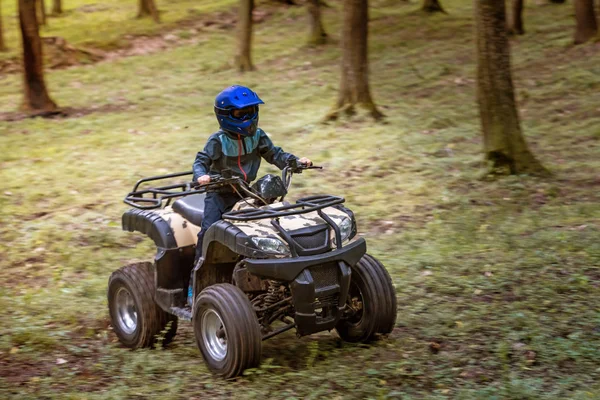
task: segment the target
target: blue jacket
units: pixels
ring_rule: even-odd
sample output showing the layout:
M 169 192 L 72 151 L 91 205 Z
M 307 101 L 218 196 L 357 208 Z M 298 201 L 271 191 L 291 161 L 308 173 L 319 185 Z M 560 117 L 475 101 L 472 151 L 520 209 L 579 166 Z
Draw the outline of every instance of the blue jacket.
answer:
M 295 155 L 284 152 L 280 147 L 274 146 L 271 140 L 262 129 L 258 128 L 254 135 L 247 137 L 239 135 L 234 135 L 221 130 L 211 135 L 206 144 L 203 151 L 198 152 L 193 167 L 193 180 L 195 181 L 201 176 L 208 174 L 221 174 L 222 170 L 228 168 L 232 170 L 233 175 L 244 178 L 247 183 L 255 179 L 261 163 L 261 157 L 270 163 L 275 165 L 282 170 L 287 164 L 288 160 Z

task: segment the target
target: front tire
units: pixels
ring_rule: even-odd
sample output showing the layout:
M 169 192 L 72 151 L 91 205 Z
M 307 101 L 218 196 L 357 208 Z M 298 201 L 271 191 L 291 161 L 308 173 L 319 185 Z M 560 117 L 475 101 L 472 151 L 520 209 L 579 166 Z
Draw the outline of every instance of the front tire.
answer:
M 366 254 L 352 269 L 350 287 L 348 295 L 347 306 L 352 310 L 352 314 L 347 318 L 340 321 L 335 328 L 342 340 L 352 342 L 366 342 L 373 339 L 377 333 L 388 334 L 393 330 L 396 321 L 397 309 L 397 301 L 394 288 L 391 279 L 384 266 L 372 256 Z
M 108 301 L 112 327 L 120 341 L 127 347 L 134 349 L 144 347 L 154 347 L 157 342 L 164 346 L 173 340 L 177 330 L 178 318 L 163 311 L 154 301 L 152 294 L 155 290 L 152 264 L 148 262 L 142 262 L 128 265 L 121 268 L 111 274 L 108 286 Z
M 246 295 L 237 287 L 230 284 L 224 283 L 210 286 L 202 291 L 195 300 L 193 320 L 194 331 L 198 347 L 208 367 L 212 372 L 225 378 L 231 378 L 242 374 L 245 369 L 258 366 L 260 362 L 262 349 L 262 338 L 259 324 L 255 312 Z

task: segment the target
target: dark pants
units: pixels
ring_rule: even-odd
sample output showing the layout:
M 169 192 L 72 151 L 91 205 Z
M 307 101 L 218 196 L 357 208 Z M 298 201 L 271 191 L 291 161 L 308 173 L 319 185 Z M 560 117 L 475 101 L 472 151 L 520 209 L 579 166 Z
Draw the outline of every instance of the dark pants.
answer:
M 198 239 L 194 264 L 195 266 L 203 252 L 202 248 L 204 235 L 208 229 L 208 228 L 221 219 L 223 214 L 231 210 L 232 208 L 240 199 L 239 195 L 232 193 L 227 193 L 221 194 L 212 192 L 207 194 L 205 201 L 205 205 L 204 214 L 201 226 L 201 230 L 198 234 Z

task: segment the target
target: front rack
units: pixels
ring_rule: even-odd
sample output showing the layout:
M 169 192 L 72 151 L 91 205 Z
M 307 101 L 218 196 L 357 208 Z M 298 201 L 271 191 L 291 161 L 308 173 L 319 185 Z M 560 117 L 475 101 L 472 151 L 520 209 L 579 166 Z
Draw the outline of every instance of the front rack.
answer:
M 198 188 L 196 183 L 189 181 L 144 189 L 139 189 L 140 185 L 147 182 L 164 180 L 186 176 L 193 175 L 193 171 L 181 172 L 144 178 L 137 181 L 132 191 L 124 198 L 124 203 L 136 208 L 146 210 L 151 209 L 155 209 L 163 207 L 163 203 L 166 199 L 165 207 L 170 204 L 171 199 L 194 194 L 206 193 L 207 191 L 216 190 L 225 186 L 239 183 L 240 178 L 236 177 L 228 178 L 223 178 L 205 185 Z
M 256 220 L 270 218 L 277 218 L 287 216 L 300 214 L 318 210 L 338 204 L 344 203 L 345 199 L 343 197 L 328 195 L 315 195 L 298 199 L 296 204 L 287 205 L 268 209 L 245 209 L 233 211 L 223 214 L 223 219 L 242 221 Z

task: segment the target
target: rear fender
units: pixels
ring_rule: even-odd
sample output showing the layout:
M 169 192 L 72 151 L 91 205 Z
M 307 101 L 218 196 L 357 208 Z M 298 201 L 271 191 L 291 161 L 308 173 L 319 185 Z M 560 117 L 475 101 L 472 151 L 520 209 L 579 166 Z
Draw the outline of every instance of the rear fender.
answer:
M 144 234 L 151 238 L 157 247 L 157 252 L 154 259 L 155 270 L 154 268 L 156 290 L 155 301 L 165 310 L 184 301 L 185 297 L 184 289 L 189 285 L 190 274 L 192 270 L 195 251 L 195 238 L 199 229 L 168 208 L 161 210 L 148 210 L 130 209 L 122 215 L 122 229 L 131 232 L 137 231 Z

